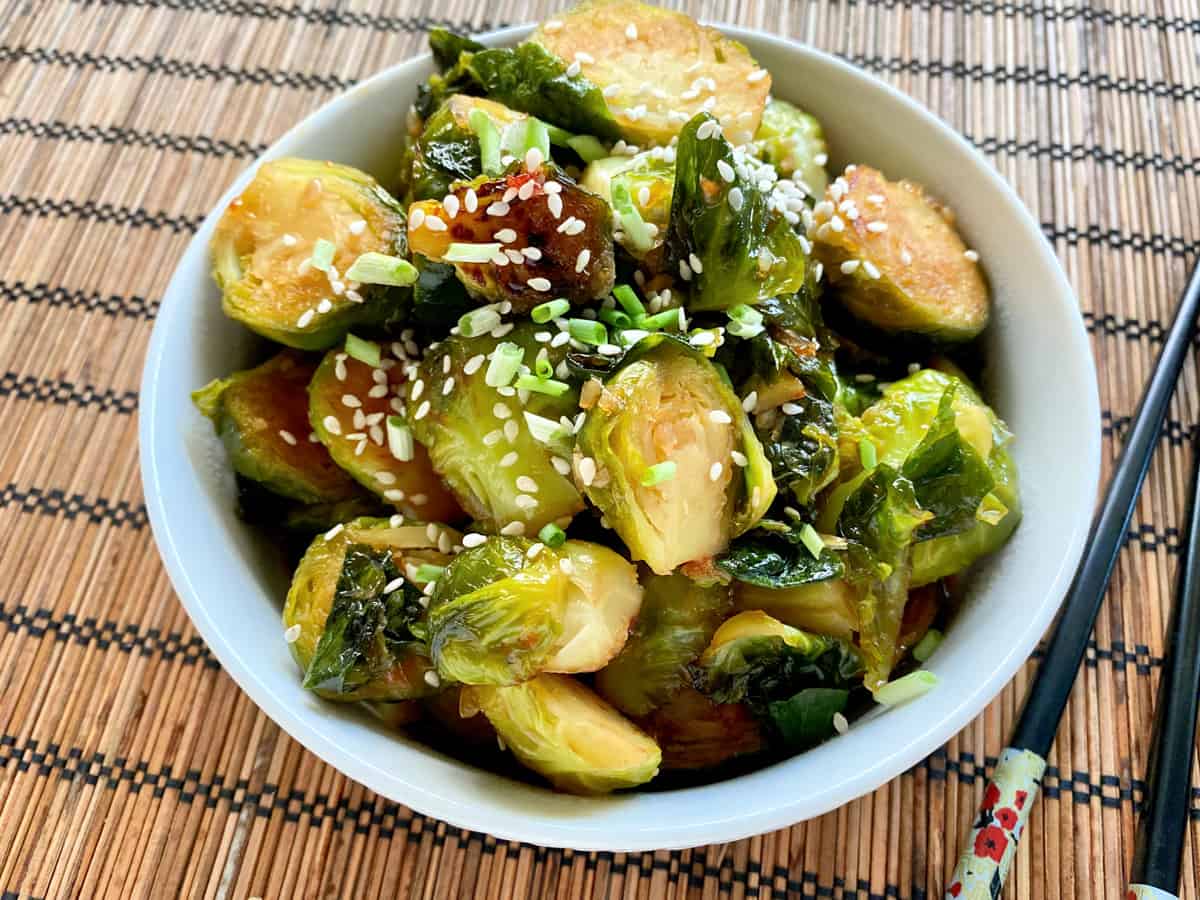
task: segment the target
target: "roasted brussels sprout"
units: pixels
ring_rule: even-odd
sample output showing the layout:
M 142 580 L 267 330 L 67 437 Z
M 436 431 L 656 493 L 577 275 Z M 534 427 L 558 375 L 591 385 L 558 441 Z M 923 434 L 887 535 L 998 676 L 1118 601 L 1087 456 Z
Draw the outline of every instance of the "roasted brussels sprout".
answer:
M 370 176 L 352 167 L 285 157 L 262 164 L 246 189 L 231 203 L 216 226 L 210 247 L 215 278 L 221 290 L 224 313 L 265 337 L 301 349 L 323 349 L 337 342 L 354 325 L 384 321 L 397 308 L 393 289 L 385 285 L 356 286 L 345 274 L 364 253 L 405 256 L 403 208 Z M 320 259 L 322 248 L 331 259 Z
M 307 412 L 307 386 L 317 366 L 314 360 L 294 351 L 284 350 L 257 367 L 212 382 L 192 394 L 199 411 L 212 420 L 228 454 L 235 472 L 279 495 L 306 504 L 328 504 L 359 499 L 362 495 L 350 478 L 336 464 L 322 445 L 311 441 Z
M 685 686 L 673 694 L 668 702 L 654 709 L 637 723 L 661 746 L 663 771 L 693 770 L 713 768 L 739 757 L 758 753 L 767 749 L 767 738 L 759 720 L 744 703 L 716 703 L 690 686 Z
M 426 450 L 412 438 L 410 428 L 398 413 L 404 409 L 403 393 L 408 389 L 404 372 L 407 359 L 402 346 L 356 341 L 354 345 L 363 356 L 371 355 L 371 365 L 339 348 L 328 351 L 313 377 L 308 389 L 310 419 L 313 431 L 342 468 L 370 490 L 409 516 L 428 521 L 453 522 L 462 518 L 462 511 L 433 468 Z M 394 349 L 403 351 L 397 358 Z
M 237 512 L 243 520 L 253 524 L 310 538 L 334 526 L 357 518 L 386 516 L 391 510 L 386 504 L 373 494 L 356 486 L 353 495 L 345 500 L 311 503 L 293 500 L 278 494 L 251 480 L 237 476 Z
M 814 208 L 813 249 L 847 309 L 857 318 L 889 334 L 918 334 L 942 342 L 961 342 L 975 338 L 986 327 L 990 312 L 989 291 L 980 267 L 956 230 L 952 213 L 929 197 L 920 186 L 907 181 L 889 182 L 880 172 L 866 165 L 849 168 L 829 186 L 825 199 Z
M 564 526 L 585 504 L 570 477 L 565 428 L 546 435 L 543 425 L 553 428 L 562 416 L 577 413 L 577 392 L 566 390 L 559 396 L 529 391 L 528 398 L 509 385 L 489 386 L 490 356 L 494 356 L 502 343 L 521 352 L 527 366 L 541 357 L 552 367 L 560 365 L 567 349 L 538 341 L 538 327 L 528 322 L 499 338 L 451 336 L 426 357 L 408 395 L 408 416 L 416 438 L 427 447 L 434 467 L 446 480 L 460 502 L 485 530 L 532 535 L 552 521 Z
M 436 687 L 437 679 L 421 637 L 424 614 L 423 595 L 405 575 L 421 565 L 440 566 L 447 564 L 452 546 L 458 543 L 458 533 L 435 525 L 393 525 L 390 519 L 360 519 L 335 527 L 313 541 L 295 572 L 283 616 L 291 652 L 304 672 L 304 686 L 329 699 L 398 701 L 423 696 Z
M 718 625 L 727 615 L 730 605 L 728 588 L 723 585 L 702 586 L 681 574 L 650 575 L 643 579 L 644 597 L 636 624 L 621 652 L 596 675 L 596 688 L 603 697 L 628 716 L 643 716 L 667 702 L 690 681 L 688 667 L 707 646 Z
M 753 148 L 758 156 L 775 167 L 781 177 L 794 180 L 808 196 L 818 199 L 825 195 L 828 179 L 825 167 L 827 160 L 827 149 L 820 123 L 815 118 L 783 100 L 773 98 L 768 101 L 754 139 Z
M 681 132 L 676 157 L 676 173 L 670 216 L 669 248 L 684 280 L 690 282 L 689 310 L 723 310 L 742 305 L 756 305 L 772 298 L 814 289 L 802 238 L 793 228 L 804 205 L 803 194 L 791 183 L 779 180 L 773 168 L 727 142 L 710 115 L 702 114 L 691 120 Z
M 434 721 L 458 741 L 469 746 L 495 748 L 497 744 L 497 734 L 486 717 L 478 714 L 478 710 L 466 700 L 467 689 L 457 685 L 448 685 L 442 690 L 426 698 L 421 702 L 425 710 Z
M 597 671 L 610 661 L 624 645 L 643 598 L 635 568 L 618 554 L 596 544 L 569 540 L 556 549 L 524 539 L 495 537 L 459 555 L 438 580 L 430 606 L 428 634 L 430 650 L 440 675 L 447 680 L 470 684 L 509 684 L 525 681 L 542 672 L 569 673 Z
M 737 397 L 702 353 L 662 334 L 639 341 L 607 380 L 579 435 L 574 465 L 577 479 L 637 560 L 644 560 L 657 574 L 667 574 L 683 563 L 713 556 L 762 517 L 777 493 L 767 460 Z
M 790 524 L 775 520 L 763 519 L 758 526 L 740 537 L 717 560 L 718 567 L 739 581 L 767 588 L 788 588 L 839 577 L 843 574 L 844 568 L 840 558 L 824 545 L 819 535 L 807 525 Z
M 583 76 L 601 88 L 623 137 L 638 144 L 667 144 L 687 120 L 701 111 L 711 112 L 737 145 L 749 141 L 757 130 L 771 85 L 770 75 L 758 66 L 744 46 L 713 29 L 698 24 L 689 16 L 632 0 L 588 0 L 562 16 L 542 25 L 532 39 L 565 62 L 578 63 Z
M 613 239 L 638 260 L 648 260 L 664 243 L 667 234 L 675 176 L 675 149 L 656 147 L 632 157 L 606 157 L 592 162 L 584 172 L 581 183 L 584 188 L 604 198 L 614 207 L 618 225 Z
M 599 794 L 646 783 L 656 775 L 663 755 L 653 740 L 579 682 L 565 676 L 545 674 L 524 683 L 510 686 L 479 686 L 467 688 L 465 702 L 475 705 L 490 721 L 509 750 L 524 764 L 563 790 L 583 794 Z
M 501 104 L 484 98 L 455 94 L 449 98 L 427 121 L 413 149 L 409 188 L 409 200 L 441 199 L 448 193 L 452 184 L 476 179 L 482 174 L 480 141 L 470 122 L 471 114 L 477 110 L 483 113 L 498 132 L 502 133 L 512 124 L 526 120 L 527 116 L 509 109 Z
M 613 286 L 612 214 L 604 201 L 580 188 L 564 175 L 544 165 L 532 172 L 524 171 L 499 178 L 484 177 L 452 189 L 449 208 L 443 200 L 426 200 L 411 206 L 408 239 L 413 251 L 437 262 L 452 262 L 460 280 L 472 293 L 489 300 L 511 302 L 516 312 L 526 312 L 546 300 L 560 296 L 578 304 L 606 296 Z
M 827 635 L 849 641 L 859 629 L 858 612 L 858 594 L 854 587 L 843 578 L 830 578 L 785 588 L 771 588 L 740 581 L 734 587 L 735 609 L 739 611 L 760 611 L 793 627 L 817 634 Z

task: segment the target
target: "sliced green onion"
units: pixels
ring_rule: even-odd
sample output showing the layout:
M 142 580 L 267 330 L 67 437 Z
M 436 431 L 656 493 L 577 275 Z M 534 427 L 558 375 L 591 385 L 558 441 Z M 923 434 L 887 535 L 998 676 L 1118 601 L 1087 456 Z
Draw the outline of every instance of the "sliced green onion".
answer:
M 469 114 L 469 124 L 479 141 L 480 147 L 481 167 L 484 174 L 499 174 L 503 170 L 500 162 L 501 154 L 501 135 L 488 114 L 481 109 L 475 108 Z
M 630 317 L 646 316 L 646 309 L 633 289 L 628 284 L 620 284 L 613 289 L 612 294 L 621 306 Z
M 416 569 L 413 580 L 420 583 L 427 583 L 435 581 L 439 578 L 444 571 L 446 567 L 427 563 L 422 563 Z
M 386 419 L 388 447 L 393 457 L 402 462 L 407 462 L 413 460 L 414 450 L 414 439 L 410 428 L 402 417 L 395 415 L 391 415 Z
M 543 324 L 561 316 L 570 310 L 570 303 L 565 299 L 560 298 L 540 303 L 531 310 L 531 317 L 535 323 Z
M 877 464 L 877 454 L 876 447 L 870 439 L 864 437 L 859 440 L 858 447 L 860 460 L 864 469 L 869 471 L 875 468 Z
M 598 318 L 603 322 L 617 329 L 624 330 L 633 326 L 633 322 L 630 317 L 620 310 L 612 309 L 607 310 L 601 310 L 598 314 Z
M 492 388 L 509 385 L 517 374 L 524 357 L 524 349 L 516 344 L 509 342 L 501 342 L 496 347 L 485 374 L 485 383 Z
M 613 181 L 610 189 L 612 204 L 622 230 L 635 249 L 642 251 L 649 251 L 653 245 L 653 236 L 634 205 L 627 186 L 622 181 Z
M 931 628 L 926 633 L 913 649 L 912 653 L 914 658 L 919 662 L 923 663 L 932 655 L 943 640 L 945 636 L 939 630 Z
M 632 328 L 628 328 L 618 333 L 619 342 L 625 346 L 630 346 L 637 343 L 650 334 L 647 330 Z
M 654 486 L 664 482 L 672 480 L 675 476 L 678 467 L 674 461 L 668 460 L 649 466 L 644 472 L 641 479 L 642 486 Z
M 332 263 L 336 250 L 336 246 L 328 240 L 324 239 L 318 239 L 314 244 L 311 259 L 312 267 L 322 271 L 327 271 Z
M 824 550 L 825 546 L 821 536 L 811 524 L 806 523 L 799 529 L 799 536 L 802 543 L 814 558 L 819 558 Z
M 881 705 L 892 707 L 911 701 L 925 694 L 938 684 L 937 676 L 933 673 L 926 670 L 917 670 L 900 678 L 885 684 L 873 692 L 874 700 Z
M 587 319 L 573 318 L 568 320 L 568 330 L 571 337 L 584 343 L 598 346 L 608 342 L 607 331 L 602 323 Z
M 651 331 L 655 331 L 669 328 L 673 326 L 677 328 L 679 324 L 679 314 L 677 309 L 673 308 L 665 311 L 635 319 L 635 323 L 640 327 Z
M 540 378 L 551 378 L 554 374 L 554 366 L 547 357 L 540 357 L 535 360 L 534 372 Z
M 544 122 L 531 116 L 527 118 L 524 138 L 523 153 L 534 147 L 538 148 L 541 153 L 542 159 L 546 160 L 550 158 L 550 140 L 548 130 Z
M 379 345 L 371 341 L 361 339 L 348 332 L 345 341 L 345 350 L 348 355 L 372 367 L 379 367 L 381 360 L 381 350 Z
M 556 548 L 562 546 L 566 539 L 566 533 L 562 528 L 553 523 L 548 523 L 539 531 L 538 536 L 539 540 L 547 546 L 552 548 Z
M 415 282 L 419 274 L 416 268 L 408 261 L 398 257 L 369 251 L 359 256 L 345 274 L 346 280 L 355 281 L 365 284 L 373 284 L 395 286 L 406 286 Z
M 568 436 L 568 430 L 559 422 L 525 411 L 523 413 L 529 432 L 537 442 L 547 445 L 558 444 Z
M 1008 506 L 993 492 L 989 492 L 983 499 L 976 511 L 975 518 L 983 523 L 994 526 L 999 524 L 1009 512 Z
M 515 387 L 520 390 L 524 390 L 556 397 L 564 395 L 571 388 L 569 383 L 548 378 L 541 378 L 531 375 L 521 375 L 516 380 Z
M 576 152 L 587 164 L 608 155 L 608 151 L 598 139 L 591 135 L 584 135 L 573 136 L 566 141 L 566 145 Z
M 541 122 L 546 129 L 550 143 L 557 146 L 569 146 L 569 141 L 574 135 L 570 132 L 562 128 L 546 122 Z
M 499 242 L 487 243 L 468 243 L 452 242 L 443 256 L 443 260 L 447 262 L 474 263 L 483 263 L 490 262 L 495 253 L 499 252 L 502 246 Z
M 488 306 L 483 306 L 470 311 L 459 318 L 458 325 L 461 334 L 465 337 L 474 337 L 489 332 L 501 324 L 501 317 L 495 308 Z
M 730 321 L 727 330 L 739 338 L 752 338 L 765 331 L 762 314 L 746 304 L 739 304 L 727 310 Z

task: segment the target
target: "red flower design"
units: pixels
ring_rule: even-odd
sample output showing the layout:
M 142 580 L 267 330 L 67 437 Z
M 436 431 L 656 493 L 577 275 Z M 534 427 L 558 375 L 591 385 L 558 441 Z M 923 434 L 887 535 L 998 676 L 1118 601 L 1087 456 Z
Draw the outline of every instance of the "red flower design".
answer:
M 1003 828 L 1011 831 L 1017 825 L 1018 819 L 1017 813 L 1009 808 L 1005 807 L 998 810 L 994 813 L 995 818 Z
M 1008 837 L 1002 829 L 993 825 L 989 825 L 979 831 L 976 837 L 974 845 L 974 852 L 977 857 L 993 859 L 997 863 L 1001 862 L 1008 843 Z
M 1015 799 L 1014 804 L 1018 810 L 1023 809 L 1024 804 L 1028 796 L 1027 791 L 1017 791 L 1015 794 Z
M 989 783 L 985 791 L 985 795 L 982 808 L 985 810 L 990 810 L 999 802 L 1000 796 L 999 788 L 993 783 Z
M 956 881 L 949 886 L 948 890 L 948 894 L 954 897 L 958 897 L 960 895 L 962 886 L 961 883 Z

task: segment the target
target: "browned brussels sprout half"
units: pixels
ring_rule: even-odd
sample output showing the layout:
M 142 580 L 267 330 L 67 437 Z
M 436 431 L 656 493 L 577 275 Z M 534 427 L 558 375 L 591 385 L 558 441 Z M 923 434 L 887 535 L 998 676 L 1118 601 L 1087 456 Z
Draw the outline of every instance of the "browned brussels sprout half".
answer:
M 892 182 L 869 166 L 856 166 L 830 184 L 825 200 L 814 207 L 814 249 L 832 283 L 839 288 L 840 298 L 853 315 L 884 332 L 918 334 L 943 342 L 963 342 L 978 336 L 988 323 L 990 311 L 989 291 L 980 266 L 956 230 L 952 213 L 929 197 L 919 185 L 906 181 Z
M 758 753 L 767 748 L 767 739 L 759 720 L 744 703 L 716 703 L 693 688 L 685 685 L 664 705 L 637 721 L 658 743 L 663 753 L 662 768 L 667 771 L 678 770 L 686 771 L 713 768 L 742 756 Z
M 462 283 L 473 293 L 490 301 L 510 301 L 517 312 L 525 312 L 540 303 L 560 296 L 578 304 L 605 297 L 613 287 L 615 274 L 612 240 L 612 217 L 609 205 L 546 164 L 533 171 L 521 171 L 501 177 L 485 177 L 453 188 L 450 202 L 430 200 L 414 204 L 410 210 L 408 238 L 413 251 L 434 261 L 452 262 Z
M 695 349 L 664 335 L 653 335 L 636 344 L 606 382 L 579 435 L 575 463 L 576 478 L 638 560 L 643 560 L 657 573 L 666 575 L 682 564 L 711 557 L 725 549 L 731 539 L 756 523 L 771 505 L 776 493 L 770 465 L 736 395 L 709 361 Z
M 455 522 L 463 515 L 454 498 L 434 470 L 425 448 L 414 440 L 404 416 L 404 395 L 409 388 L 405 374 L 406 355 L 396 356 L 392 344 L 367 342 L 352 338 L 348 346 L 370 361 L 351 356 L 342 346 L 328 351 L 308 387 L 309 411 L 313 431 L 342 468 L 370 490 L 409 516 L 428 521 Z
M 316 360 L 287 349 L 257 367 L 212 382 L 192 394 L 199 410 L 212 421 L 224 444 L 235 472 L 279 495 L 307 504 L 328 504 L 355 499 L 362 496 L 351 479 L 340 469 L 322 445 L 309 440 L 310 431 L 307 412 L 307 387 L 316 368 Z
M 507 747 L 521 763 L 543 776 L 559 789 L 580 794 L 598 794 L 645 784 L 656 775 L 663 756 L 653 740 L 578 681 L 561 675 L 544 674 L 521 684 L 506 686 L 477 686 L 466 689 L 464 702 L 473 704 L 487 717 Z
M 285 638 L 304 673 L 304 685 L 327 699 L 392 701 L 412 699 L 430 693 L 438 684 L 423 640 L 424 596 L 413 580 L 421 566 L 441 567 L 450 561 L 449 552 L 458 542 L 458 533 L 435 525 L 393 525 L 390 519 L 361 519 L 335 527 L 313 541 L 295 572 L 284 611 Z
M 410 189 L 410 200 L 442 199 L 454 183 L 474 180 L 482 173 L 479 137 L 472 128 L 470 117 L 476 109 L 486 116 L 500 134 L 511 124 L 525 120 L 527 116 L 486 98 L 454 94 L 428 119 L 413 149 Z
M 370 176 L 352 167 L 287 157 L 262 164 L 245 190 L 231 202 L 217 225 L 210 246 L 215 280 L 221 289 L 224 313 L 265 337 L 300 349 L 322 349 L 333 345 L 355 324 L 383 321 L 394 309 L 394 299 L 386 283 L 357 285 L 346 274 L 361 255 L 372 253 L 390 257 L 405 255 L 404 212 L 397 202 Z

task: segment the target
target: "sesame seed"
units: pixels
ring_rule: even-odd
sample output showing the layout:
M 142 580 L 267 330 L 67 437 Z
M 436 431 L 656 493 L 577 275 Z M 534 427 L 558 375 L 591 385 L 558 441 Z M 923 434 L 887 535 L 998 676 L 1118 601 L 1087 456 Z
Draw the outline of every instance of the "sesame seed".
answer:
M 515 264 L 522 264 L 524 261 L 524 255 L 518 250 L 509 248 L 504 251 L 508 259 Z
M 913 259 L 912 255 L 906 248 L 901 250 L 901 260 L 904 265 L 908 265 L 912 263 Z
M 528 548 L 525 554 L 526 558 L 530 560 L 536 559 L 540 554 L 544 548 L 544 544 L 540 542 L 536 542 Z
M 681 279 L 685 281 L 690 281 L 692 276 L 692 272 L 686 260 L 680 260 L 678 268 Z
M 568 461 L 560 457 L 551 457 L 551 463 L 554 468 L 560 475 L 567 476 L 570 472 L 570 465 Z
M 739 187 L 735 186 L 730 189 L 727 197 L 727 201 L 732 209 L 738 213 L 742 208 L 744 201 L 743 193 Z
M 415 230 L 421 228 L 425 220 L 426 216 L 424 209 L 420 207 L 416 207 L 412 212 L 409 218 L 409 224 L 410 230 Z
M 507 215 L 510 210 L 509 203 L 502 201 L 496 201 L 488 205 L 485 211 L 487 215 L 499 217 Z
M 284 635 L 285 642 L 289 644 L 295 643 L 301 635 L 301 626 L 298 624 L 294 624 L 285 630 Z
M 491 262 L 499 266 L 506 266 L 509 264 L 509 260 L 506 254 L 502 251 L 498 251 L 492 255 Z
M 876 376 L 869 373 L 860 373 L 855 375 L 855 381 L 861 383 L 871 383 L 876 381 Z
M 330 541 L 337 537 L 343 529 L 343 525 L 339 523 L 327 531 L 323 536 L 325 541 Z
M 885 202 L 885 196 L 880 194 L 869 194 L 866 198 L 867 201 L 877 206 L 883 206 Z
M 541 165 L 543 161 L 542 151 L 536 146 L 528 149 L 525 156 L 524 161 L 526 169 L 530 171 L 536 171 Z M 532 185 L 534 182 L 527 182 Z
M 832 718 L 832 723 L 836 732 L 839 734 L 846 734 L 849 728 L 849 724 L 844 714 L 840 712 L 835 712 Z
M 602 93 L 605 98 L 611 98 L 617 95 L 620 91 L 620 85 L 615 83 L 607 86 L 603 89 Z
M 427 415 L 430 409 L 430 402 L 427 400 L 421 403 L 414 415 L 414 421 L 419 421 Z
M 324 298 L 317 304 L 316 311 L 321 314 L 328 313 L 332 308 L 332 303 L 328 298 Z
M 422 379 L 419 379 L 413 383 L 410 396 L 411 402 L 416 402 L 420 397 L 424 390 L 425 384 Z
M 634 23 L 630 23 L 626 26 L 625 33 L 628 40 L 637 40 L 638 36 L 638 31 L 636 26 Z
M 439 232 L 446 231 L 448 226 L 446 224 L 443 220 L 435 216 L 427 216 L 425 220 L 425 226 L 429 231 Z
M 514 443 L 519 435 L 519 427 L 515 419 L 511 419 L 505 422 L 503 429 L 504 437 L 510 444 Z
M 523 183 L 517 191 L 517 198 L 522 201 L 527 201 L 533 196 L 536 186 L 534 181 L 530 180 Z M 531 148 L 530 153 L 537 153 L 540 158 L 540 151 L 535 148 Z
M 804 409 L 794 402 L 784 402 L 781 407 L 783 412 L 788 415 L 798 415 L 802 413 Z
M 583 456 L 578 463 L 578 473 L 582 482 L 586 486 L 590 486 L 594 481 L 596 474 L 596 463 L 591 457 Z
M 289 430 L 281 429 L 278 433 L 281 438 L 289 445 L 296 445 L 297 441 L 294 435 Z
M 486 360 L 485 354 L 477 354 L 469 359 L 465 364 L 463 370 L 466 375 L 473 375 L 478 371 Z
M 703 263 L 695 253 L 689 254 L 688 262 L 691 269 L 695 274 L 701 274 L 703 271 Z
M 768 74 L 767 70 L 763 69 L 758 69 L 746 76 L 746 81 L 749 83 L 756 83 L 765 78 Z
M 430 686 L 436 688 L 440 686 L 441 682 L 440 678 L 437 672 L 433 670 L 427 670 L 423 676 L 426 683 Z
M 552 33 L 561 29 L 564 24 L 561 20 L 553 19 L 544 23 L 543 30 L 548 33 Z
M 603 343 L 597 346 L 597 352 L 606 356 L 619 356 L 623 352 L 620 346 L 609 343 Z
M 360 407 L 359 409 L 355 409 L 353 417 L 353 425 L 356 430 L 360 430 L 366 427 L 366 415 Z M 349 437 L 358 437 L 358 435 L 349 435 Z
M 308 326 L 314 318 L 315 314 L 314 310 L 310 309 L 301 314 L 297 321 L 297 327 L 304 328 Z
M 463 535 L 462 543 L 464 547 L 470 549 L 481 545 L 486 542 L 487 537 L 479 533 L 471 532 Z
M 874 221 L 867 224 L 866 229 L 873 233 L 882 233 L 888 230 L 888 224 L 883 221 Z
M 724 159 L 717 161 L 717 167 L 722 179 L 728 183 L 732 183 L 735 179 L 736 176 L 733 167 L 729 165 Z
M 713 463 L 710 467 L 709 472 L 709 477 L 710 481 L 715 482 L 721 477 L 724 468 L 722 463 L 718 461 Z
M 456 380 L 452 377 L 448 377 L 443 384 L 442 393 L 443 396 L 448 396 L 452 391 Z
M 861 264 L 860 260 L 854 259 L 842 261 L 839 267 L 841 272 L 848 275 L 857 271 Z
M 870 261 L 868 260 L 863 262 L 863 269 L 870 279 L 878 279 L 881 274 L 879 269 Z
M 547 193 L 547 207 L 555 219 L 560 218 L 563 210 L 563 202 L 559 193 Z
M 579 61 L 575 59 L 567 68 L 565 74 L 569 77 L 573 77 L 578 76 L 581 72 L 581 65 Z
M 715 335 L 710 331 L 702 331 L 689 337 L 689 344 L 699 347 L 711 345 L 715 340 Z
M 503 438 L 503 433 L 500 429 L 496 429 L 489 432 L 484 436 L 483 441 L 484 445 L 488 447 L 494 446 L 496 444 Z
M 468 189 L 464 197 L 464 206 L 469 213 L 473 213 L 476 212 L 478 205 L 478 198 L 476 193 L 473 188 L 468 188 Z
M 308 436 L 308 441 L 311 443 L 319 443 L 320 440 L 318 436 L 315 432 L 310 432 Z
M 732 424 L 732 418 L 729 413 L 723 410 L 711 410 L 709 413 L 709 417 L 710 421 L 716 424 Z
M 541 276 L 529 279 L 525 283 L 533 290 L 541 292 L 546 292 L 550 290 L 552 285 L 548 279 Z
M 638 195 L 638 202 L 643 207 L 649 206 L 651 198 L 650 190 L 648 186 L 643 185 L 639 190 Z
M 298 242 L 297 238 L 291 234 L 284 234 L 281 239 L 284 246 L 291 247 L 295 246 Z
M 337 418 L 331 415 L 327 415 L 322 421 L 322 424 L 326 431 L 333 435 L 341 435 L 341 429 L 340 424 Z
M 574 59 L 583 63 L 591 64 L 595 62 L 594 56 L 584 51 L 577 51 L 574 55 Z
M 413 495 L 409 500 L 415 505 L 424 505 L 428 499 L 427 494 L 419 493 Z
M 500 529 L 500 534 L 507 536 L 522 536 L 525 532 L 525 526 L 523 522 L 515 521 L 507 524 Z
M 527 494 L 518 494 L 513 502 L 520 508 L 526 510 L 530 510 L 535 509 L 538 505 L 537 499 Z
M 742 452 L 735 450 L 731 452 L 731 458 L 735 465 L 739 467 L 746 467 L 748 464 L 748 459 Z
M 393 473 L 385 471 L 375 473 L 376 480 L 382 485 L 389 486 L 396 482 L 396 477 Z
M 521 254 L 527 259 L 533 262 L 541 261 L 543 255 L 541 249 L 534 247 L 526 247 L 521 249 Z
M 979 259 L 979 254 L 974 249 L 970 249 L 964 252 L 965 258 L 972 262 L 977 262 Z
M 840 232 L 844 231 L 844 221 L 838 216 L 833 214 L 828 223 L 830 228 L 835 232 L 841 233 Z
M 556 348 L 560 347 L 568 343 L 570 339 L 570 334 L 566 331 L 561 331 L 560 333 L 554 336 L 550 343 L 551 347 Z
M 360 399 L 356 396 L 351 394 L 345 394 L 341 397 L 341 401 L 344 406 L 354 409 L 361 407 L 362 404 Z
M 591 253 L 590 249 L 584 248 L 579 253 L 575 265 L 575 273 L 582 273 L 590 261 Z
M 754 411 L 757 405 L 758 398 L 757 391 L 752 391 L 742 400 L 742 406 L 745 412 L 749 413 Z
M 510 418 L 512 414 L 510 408 L 505 404 L 501 402 L 498 402 L 494 404 L 492 411 L 494 416 L 499 419 L 506 419 Z
M 908 364 L 907 370 L 909 374 L 914 374 L 920 371 L 921 367 L 919 363 L 914 363 Z

